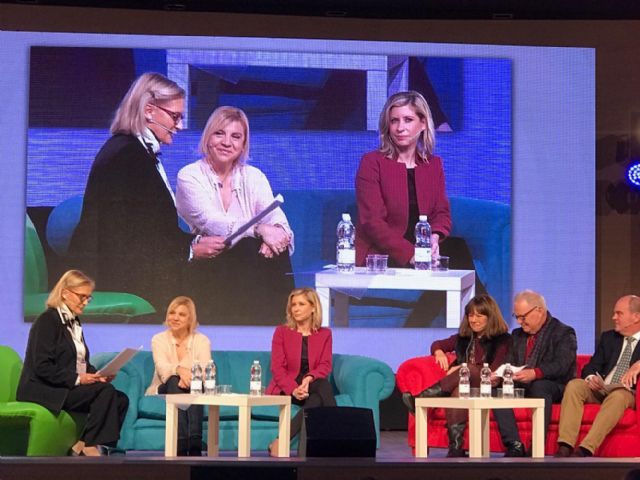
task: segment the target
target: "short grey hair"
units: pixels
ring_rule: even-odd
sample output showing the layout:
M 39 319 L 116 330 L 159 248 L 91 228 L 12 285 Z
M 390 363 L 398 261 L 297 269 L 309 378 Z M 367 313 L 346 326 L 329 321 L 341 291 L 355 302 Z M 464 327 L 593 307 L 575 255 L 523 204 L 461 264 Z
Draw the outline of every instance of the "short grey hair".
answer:
M 533 307 L 542 307 L 546 312 L 547 308 L 545 298 L 541 294 L 532 290 L 527 289 L 517 293 L 514 297 L 514 303 L 521 301 L 525 301 L 529 305 Z

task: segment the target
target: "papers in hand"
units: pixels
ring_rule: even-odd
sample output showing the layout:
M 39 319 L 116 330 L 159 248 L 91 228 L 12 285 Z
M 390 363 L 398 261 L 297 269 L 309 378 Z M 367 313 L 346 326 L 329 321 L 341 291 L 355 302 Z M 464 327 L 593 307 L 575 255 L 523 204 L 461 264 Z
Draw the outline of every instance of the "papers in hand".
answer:
M 606 384 L 604 379 L 603 378 L 599 373 L 600 372 L 596 372 L 595 374 L 602 382 L 602 387 L 600 390 L 602 393 L 607 394 L 614 390 L 618 389 L 623 388 L 627 389 L 627 387 L 621 383 L 610 384 Z
M 256 215 L 246 223 L 244 224 L 226 238 L 224 242 L 227 247 L 231 245 L 233 241 L 241 235 L 250 228 L 256 224 L 274 210 L 282 205 L 284 202 L 283 196 L 279 194 L 275 197 L 274 201 L 261 212 Z
M 137 348 L 126 348 L 118 354 L 106 365 L 101 369 L 97 371 L 98 375 L 109 377 L 111 376 L 115 376 L 122 367 L 139 351 L 144 347 L 141 346 Z
M 503 377 L 504 369 L 505 371 L 506 364 L 502 364 L 495 370 L 494 374 L 498 377 Z M 515 366 L 511 365 L 511 369 L 514 374 L 517 373 L 526 368 L 526 366 Z

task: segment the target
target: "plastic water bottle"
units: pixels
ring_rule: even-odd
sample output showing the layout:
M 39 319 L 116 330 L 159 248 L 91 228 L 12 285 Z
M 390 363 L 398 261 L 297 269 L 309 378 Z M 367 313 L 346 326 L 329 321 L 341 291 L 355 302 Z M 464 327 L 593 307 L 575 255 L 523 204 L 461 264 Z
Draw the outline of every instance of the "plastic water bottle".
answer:
M 250 372 L 250 395 L 261 395 L 262 379 L 261 380 L 262 369 L 260 364 L 258 360 L 254 360 Z
M 480 398 L 487 398 L 491 397 L 491 370 L 488 365 L 488 363 L 484 363 L 482 368 L 480 372 Z
M 347 213 L 343 213 L 342 218 L 337 227 L 337 248 L 336 246 L 337 268 L 338 272 L 345 273 L 353 273 L 355 270 L 355 228 L 351 221 L 351 216 Z
M 503 382 L 502 386 L 503 398 L 514 398 L 514 390 L 513 371 L 511 366 L 508 362 L 505 366 L 503 374 Z
M 191 370 L 191 377 L 190 394 L 202 394 L 203 389 L 202 370 L 201 366 L 197 360 L 193 362 Z
M 414 266 L 416 270 L 427 270 L 431 269 L 431 260 L 432 262 L 431 253 L 431 228 L 426 215 L 420 215 L 419 220 L 415 227 L 415 239 L 414 262 Z
M 458 390 L 460 398 L 470 398 L 470 371 L 467 365 L 467 363 L 463 363 L 459 370 L 459 383 Z
M 205 394 L 211 395 L 215 394 L 216 384 L 216 366 L 212 358 L 207 364 L 205 368 Z

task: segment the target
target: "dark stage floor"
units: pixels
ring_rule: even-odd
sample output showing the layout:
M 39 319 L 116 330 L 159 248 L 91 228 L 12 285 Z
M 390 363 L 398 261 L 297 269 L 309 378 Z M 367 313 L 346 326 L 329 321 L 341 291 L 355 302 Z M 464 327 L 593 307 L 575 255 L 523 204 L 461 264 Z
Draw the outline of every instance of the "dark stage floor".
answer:
M 419 480 L 526 480 L 530 479 L 557 480 L 623 480 L 629 471 L 640 468 L 640 460 L 635 458 L 615 459 L 594 458 L 590 459 L 506 459 L 497 454 L 488 459 L 446 459 L 446 450 L 432 449 L 428 459 L 414 459 L 406 441 L 406 432 L 383 432 L 376 458 L 306 458 L 274 459 L 267 456 L 265 452 L 254 452 L 253 458 L 239 459 L 231 452 L 225 452 L 218 458 L 166 458 L 159 452 L 128 452 L 126 456 L 118 456 L 97 458 L 73 457 L 38 458 L 10 457 L 0 458 L 0 480 L 54 480 L 58 479 L 113 480 L 127 479 L 146 480 L 198 480 L 202 479 L 239 480 L 247 479 L 256 480 Z

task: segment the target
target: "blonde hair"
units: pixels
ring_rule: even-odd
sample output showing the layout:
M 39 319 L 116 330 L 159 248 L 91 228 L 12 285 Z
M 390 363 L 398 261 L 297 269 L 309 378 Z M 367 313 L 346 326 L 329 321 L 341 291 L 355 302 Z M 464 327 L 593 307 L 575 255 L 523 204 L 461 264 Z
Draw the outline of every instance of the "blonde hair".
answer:
M 198 326 L 196 309 L 194 301 L 190 297 L 184 296 L 178 296 L 172 300 L 167 308 L 164 324 L 166 326 L 168 326 L 168 321 L 169 313 L 175 309 L 180 306 L 185 306 L 189 313 L 190 323 L 188 327 L 188 333 L 190 334 L 194 332 Z
M 464 318 L 459 329 L 459 337 L 472 337 L 474 333 L 469 324 L 469 315 L 474 312 L 487 317 L 487 324 L 483 336 L 487 338 L 491 338 L 508 332 L 508 327 L 498 306 L 494 299 L 489 294 L 481 294 L 472 298 L 465 307 L 465 311 Z
M 396 158 L 399 154 L 397 147 L 391 138 L 390 131 L 389 117 L 392 109 L 398 107 L 411 106 L 421 121 L 424 120 L 426 127 L 419 136 L 416 150 L 419 157 L 422 161 L 427 162 L 435 149 L 435 130 L 432 115 L 428 104 L 423 96 L 419 93 L 415 91 L 408 91 L 404 92 L 399 92 L 389 97 L 386 102 L 380 115 L 379 122 L 380 151 L 386 158 Z
M 316 331 L 321 327 L 322 321 L 322 307 L 317 293 L 313 288 L 305 287 L 303 288 L 294 289 L 289 295 L 286 310 L 286 326 L 292 329 L 295 329 L 297 325 L 291 313 L 291 306 L 293 298 L 297 296 L 304 296 L 307 301 L 313 306 L 311 327 L 312 331 Z
M 88 286 L 94 289 L 95 287 L 95 282 L 83 272 L 78 270 L 68 270 L 60 278 L 51 291 L 46 301 L 46 307 L 51 308 L 59 308 L 63 306 L 64 302 L 62 293 L 64 289 L 71 290 L 80 287 Z
M 158 73 L 145 73 L 135 80 L 122 100 L 116 112 L 110 128 L 112 134 L 121 133 L 135 135 L 140 135 L 147 127 L 147 121 L 145 115 L 145 107 L 150 104 L 167 102 L 185 97 L 185 91 L 173 81 Z
M 250 143 L 250 135 L 249 122 L 245 112 L 238 108 L 229 106 L 221 106 L 214 110 L 207 121 L 198 146 L 200 152 L 207 157 L 211 154 L 208 146 L 209 138 L 213 132 L 225 127 L 230 123 L 236 121 L 240 123 L 243 127 L 245 132 L 244 145 L 239 157 L 237 163 L 242 164 L 246 163 L 249 155 Z

